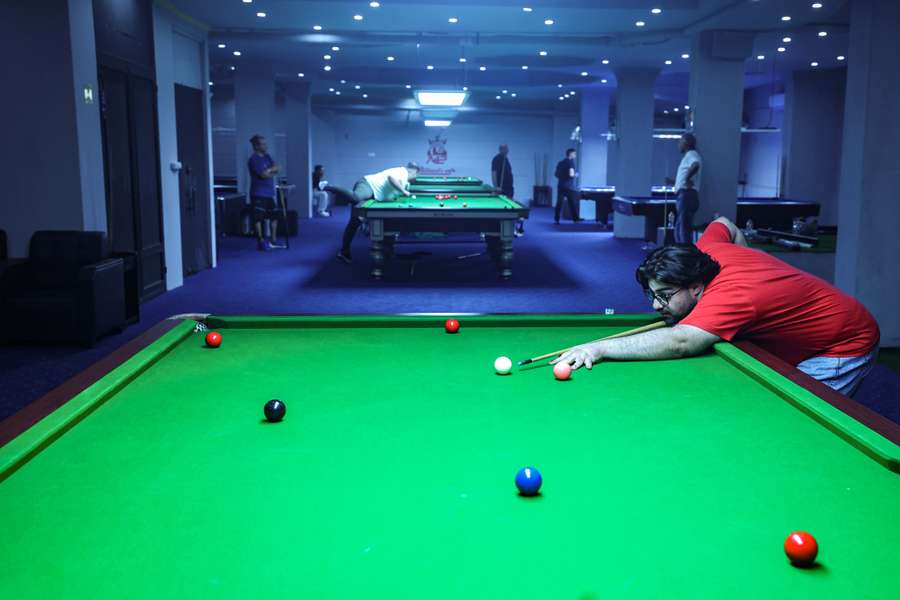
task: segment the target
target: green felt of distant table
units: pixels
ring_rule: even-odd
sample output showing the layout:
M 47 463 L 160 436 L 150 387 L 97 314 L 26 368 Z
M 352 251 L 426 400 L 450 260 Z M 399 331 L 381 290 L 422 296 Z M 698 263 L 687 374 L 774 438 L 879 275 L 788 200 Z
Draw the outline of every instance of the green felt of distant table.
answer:
M 472 185 L 476 186 L 484 184 L 480 178 L 469 176 L 418 176 L 409 183 L 416 185 L 432 185 L 436 184 L 445 185 Z
M 461 194 L 472 195 L 495 195 L 496 191 L 492 186 L 481 184 L 477 185 L 445 183 L 436 183 L 428 184 L 414 183 L 410 184 L 409 191 L 415 194 L 443 194 L 457 195 Z
M 701 357 L 668 361 L 603 363 L 559 383 L 544 362 L 500 377 L 491 366 L 500 354 L 516 360 L 649 323 L 650 316 L 517 315 L 460 317 L 460 333 L 444 333 L 444 316 L 382 317 L 210 317 L 207 324 L 224 335 L 220 349 L 208 349 L 191 321 L 180 322 L 0 450 L 0 512 L 2 523 L 0 598 L 453 598 L 890 598 L 900 589 L 900 546 L 898 446 L 728 343 Z M 794 528 L 812 532 L 820 543 L 820 566 L 805 571 L 788 565 L 781 542 Z M 513 481 L 516 471 L 527 464 L 542 470 L 542 495 L 531 499 L 518 496 Z M 271 397 L 285 401 L 288 410 L 283 423 L 265 423 L 262 408 Z

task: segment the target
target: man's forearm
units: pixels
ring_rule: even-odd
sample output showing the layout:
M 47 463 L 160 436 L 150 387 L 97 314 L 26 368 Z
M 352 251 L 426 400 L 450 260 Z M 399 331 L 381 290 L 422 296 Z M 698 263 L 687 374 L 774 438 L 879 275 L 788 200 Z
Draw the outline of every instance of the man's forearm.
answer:
M 676 328 L 671 327 L 620 338 L 598 342 L 592 345 L 595 355 L 599 353 L 599 358 L 607 360 L 659 360 L 679 358 L 690 355 L 686 339 Z

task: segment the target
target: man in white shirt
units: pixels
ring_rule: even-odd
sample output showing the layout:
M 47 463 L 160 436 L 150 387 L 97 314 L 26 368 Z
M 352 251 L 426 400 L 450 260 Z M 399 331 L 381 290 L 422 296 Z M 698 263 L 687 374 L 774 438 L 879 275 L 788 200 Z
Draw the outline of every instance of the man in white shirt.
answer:
M 693 243 L 693 218 L 699 207 L 700 172 L 702 167 L 702 159 L 696 148 L 696 137 L 692 134 L 686 133 L 681 136 L 679 148 L 683 156 L 682 160 L 678 168 L 675 185 L 675 191 L 677 195 L 676 209 L 677 213 L 674 232 L 675 242 L 681 244 L 688 244 Z
M 404 167 L 396 167 L 365 176 L 356 182 L 352 192 L 336 187 L 329 188 L 337 197 L 342 199 L 351 205 L 350 219 L 343 233 L 342 247 L 337 255 L 338 259 L 348 264 L 352 261 L 350 249 L 353 238 L 361 223 L 360 219 L 353 215 L 352 207 L 362 202 L 373 199 L 377 201 L 392 201 L 400 197 L 410 197 L 409 181 L 415 178 L 419 170 L 419 166 L 415 162 L 410 162 Z

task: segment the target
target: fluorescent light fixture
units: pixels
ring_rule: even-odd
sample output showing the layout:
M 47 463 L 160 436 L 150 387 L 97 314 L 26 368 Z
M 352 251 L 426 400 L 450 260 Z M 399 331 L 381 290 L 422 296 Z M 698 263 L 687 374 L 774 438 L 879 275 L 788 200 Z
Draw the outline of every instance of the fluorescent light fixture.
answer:
M 650 12 L 655 15 L 661 14 L 662 10 L 661 8 L 652 8 Z
M 792 17 L 788 15 L 785 15 L 781 17 L 781 21 L 786 22 L 787 22 L 791 21 Z
M 369 3 L 369 6 L 373 8 L 378 8 L 381 6 L 380 2 L 376 1 L 373 1 Z
M 425 119 L 423 124 L 427 127 L 449 127 L 453 121 L 448 120 L 436 119 Z
M 479 70 L 482 71 L 482 72 L 487 70 L 487 67 L 482 65 L 482 66 L 479 67 Z
M 818 37 L 826 37 L 828 36 L 828 32 L 826 31 L 819 31 L 818 33 Z
M 673 61 L 671 60 L 665 60 L 665 64 L 668 65 L 672 65 L 673 63 Z
M 814 61 L 810 63 L 811 68 L 812 67 L 818 67 L 819 65 L 819 63 L 815 61 Z
M 602 64 L 607 65 L 610 63 L 610 60 L 605 58 L 601 60 L 601 62 Z
M 548 26 L 550 26 L 554 24 L 556 22 L 552 19 L 547 18 L 549 19 L 545 19 L 544 24 Z
M 651 136 L 655 139 L 669 139 L 676 140 L 676 139 L 680 140 L 682 136 L 678 134 L 654 134 Z M 668 114 L 668 111 L 664 111 L 664 114 Z
M 335 52 L 340 51 L 340 47 L 338 46 L 333 46 L 332 45 L 331 50 Z
M 314 25 L 313 28 L 314 31 L 322 31 L 323 29 L 324 28 L 320 25 Z
M 756 59 L 760 61 L 765 60 L 765 55 L 758 55 L 757 54 Z
M 539 50 L 539 55 L 542 56 L 547 56 L 548 52 L 545 50 L 541 50 L 540 52 Z
M 464 57 L 460 57 L 459 60 L 460 63 L 466 63 L 467 61 L 468 60 Z
M 267 13 L 263 12 L 257 12 L 256 15 L 259 18 L 265 18 L 267 15 Z
M 416 101 L 422 106 L 439 106 L 456 107 L 460 106 L 466 101 L 468 94 L 464 92 L 436 91 L 429 91 L 419 90 L 415 92 Z
M 299 72 L 298 71 L 297 76 L 301 78 L 305 77 L 305 74 L 301 72 Z
M 222 49 L 226 48 L 226 44 L 222 43 L 220 43 L 216 46 L 221 49 Z
M 243 54 L 239 51 L 233 51 L 233 55 L 237 57 L 241 56 Z
M 638 27 L 643 27 L 647 24 L 644 21 L 640 20 L 635 22 L 635 26 Z
M 528 65 L 522 65 L 521 68 L 523 70 L 528 70 Z
M 427 65 L 426 68 L 428 70 L 434 70 L 435 67 L 432 65 Z
M 780 53 L 782 53 L 786 51 L 786 48 L 784 47 L 778 47 L 777 50 Z
M 530 7 L 526 6 L 522 8 L 523 12 L 527 12 L 529 13 L 533 11 L 534 10 Z
M 814 9 L 818 9 L 822 8 L 823 4 L 820 2 L 815 2 L 811 4 L 811 7 Z
M 792 42 L 792 38 L 788 36 L 782 38 L 782 42 L 785 43 L 790 43 Z
M 459 22 L 459 19 L 456 17 L 450 17 L 449 19 L 448 17 L 448 22 L 452 24 L 455 24 Z
M 357 21 L 361 21 L 363 20 L 363 16 L 359 14 L 355 14 L 353 17 L 353 20 Z
M 386 59 L 389 62 L 393 62 L 395 59 L 395 57 L 393 56 L 387 56 Z
M 244 4 L 245 3 L 248 4 L 252 3 L 253 0 L 242 0 Z
M 837 60 L 840 61 L 844 61 L 846 57 L 842 55 L 838 55 L 840 56 L 837 56 Z
M 681 56 L 681 58 L 686 60 L 690 58 L 690 54 L 688 53 L 683 53 Z
M 605 84 L 609 81 L 605 78 L 604 78 L 599 81 L 604 84 Z
M 587 77 L 589 75 L 588 72 L 584 71 L 583 71 L 579 74 L 583 77 Z

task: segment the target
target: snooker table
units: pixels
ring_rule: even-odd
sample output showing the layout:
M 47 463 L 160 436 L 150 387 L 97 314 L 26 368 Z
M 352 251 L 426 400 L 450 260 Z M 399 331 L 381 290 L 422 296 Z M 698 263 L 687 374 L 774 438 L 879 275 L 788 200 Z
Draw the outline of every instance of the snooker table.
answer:
M 461 194 L 454 198 L 439 200 L 432 194 L 417 194 L 409 198 L 401 197 L 393 201 L 370 200 L 359 204 L 353 208 L 354 214 L 369 221 L 372 265 L 371 275 L 378 280 L 383 276 L 385 264 L 393 257 L 396 239 L 400 234 L 428 232 L 453 233 L 465 232 L 484 234 L 488 253 L 495 261 L 501 277 L 508 280 L 512 275 L 513 244 L 515 226 L 518 220 L 528 217 L 529 209 L 506 196 L 493 194 L 488 196 Z
M 586 200 L 593 201 L 596 207 L 595 212 L 595 221 L 606 224 L 609 213 L 613 212 L 613 199 L 616 194 L 616 186 L 608 186 L 590 187 L 584 186 L 579 189 L 581 200 Z M 656 198 L 668 198 L 671 203 L 675 197 L 674 186 L 651 186 L 651 197 Z M 567 207 L 563 206 L 564 217 L 569 217 Z
M 558 383 L 545 363 L 497 376 L 491 364 L 502 353 L 516 360 L 649 323 L 646 315 L 460 315 L 461 332 L 446 335 L 442 316 L 368 316 L 226 317 L 195 315 L 224 336 L 220 349 L 206 348 L 193 320 L 170 319 L 1 425 L 0 446 L 1 597 L 20 600 L 54 598 L 575 598 L 890 598 L 900 590 L 899 451 L 896 426 L 843 398 L 834 398 L 770 356 L 724 343 L 705 356 L 671 361 L 603 363 Z M 818 566 L 805 570 L 788 565 L 781 543 L 796 528 L 812 532 L 820 546 Z M 540 468 L 545 482 L 537 498 L 518 497 L 512 478 L 525 464 Z M 263 403 L 277 397 L 288 405 L 283 423 L 262 421 Z
M 483 185 L 484 181 L 479 178 L 468 176 L 419 176 L 409 182 L 413 185 L 459 185 L 478 186 Z

